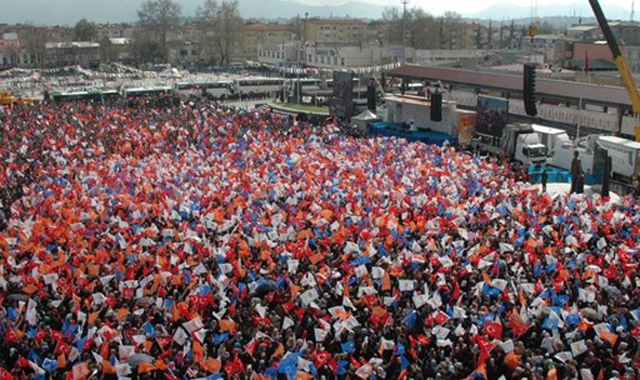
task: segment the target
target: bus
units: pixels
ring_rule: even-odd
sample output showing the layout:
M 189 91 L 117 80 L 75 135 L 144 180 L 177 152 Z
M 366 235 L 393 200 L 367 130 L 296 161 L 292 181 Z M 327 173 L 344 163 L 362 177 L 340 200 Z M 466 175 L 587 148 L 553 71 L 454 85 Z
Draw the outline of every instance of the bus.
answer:
M 125 89 L 123 93 L 124 97 L 129 97 L 146 96 L 150 95 L 154 96 L 171 94 L 173 89 L 167 86 L 160 86 L 156 87 L 134 88 Z
M 61 92 L 54 92 L 50 93 L 50 99 L 57 102 L 61 101 L 84 100 L 102 100 L 106 98 L 113 97 L 118 97 L 120 94 L 115 90 L 107 90 L 103 91 L 99 90 L 91 90 L 87 91 L 83 91 Z
M 293 78 L 291 79 L 287 79 L 286 83 L 288 88 L 293 88 L 300 81 L 302 88 L 302 92 L 312 92 L 320 90 L 320 86 L 321 82 L 318 78 Z
M 233 81 L 205 81 L 203 82 L 177 82 L 175 88 L 176 91 L 181 94 L 186 96 L 193 95 L 209 95 L 214 97 L 218 97 L 229 94 L 234 84 Z
M 234 84 L 233 88 L 236 93 L 256 93 L 277 92 L 281 90 L 285 82 L 283 78 L 274 78 L 252 77 L 247 77 L 234 80 Z
M 359 77 L 355 76 L 352 79 L 353 87 L 354 89 L 360 86 L 360 82 Z M 327 89 L 333 89 L 333 79 L 330 78 L 325 80 L 325 84 Z

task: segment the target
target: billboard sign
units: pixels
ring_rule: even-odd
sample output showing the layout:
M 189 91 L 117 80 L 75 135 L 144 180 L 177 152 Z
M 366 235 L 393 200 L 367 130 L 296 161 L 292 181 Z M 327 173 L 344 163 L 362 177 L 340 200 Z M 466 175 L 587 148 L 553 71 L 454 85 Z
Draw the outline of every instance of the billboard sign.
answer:
M 495 97 L 479 95 L 477 99 L 476 111 L 477 113 L 475 128 L 477 133 L 491 136 L 500 137 L 508 121 L 509 103 L 507 99 Z
M 330 102 L 331 114 L 341 118 L 348 119 L 352 116 L 353 112 L 353 73 L 349 72 L 342 72 L 334 71 L 333 76 L 333 91 L 332 98 Z

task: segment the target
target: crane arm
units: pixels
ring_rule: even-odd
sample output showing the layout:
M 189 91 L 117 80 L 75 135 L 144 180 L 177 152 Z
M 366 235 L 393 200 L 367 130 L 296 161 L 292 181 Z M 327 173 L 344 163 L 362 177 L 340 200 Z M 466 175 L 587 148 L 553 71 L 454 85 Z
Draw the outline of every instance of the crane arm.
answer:
M 629 68 L 606 18 L 599 4 L 598 0 L 589 0 L 590 5 L 607 42 L 622 80 L 626 88 L 630 98 L 633 113 L 637 119 L 640 114 L 640 95 L 636 84 Z M 640 141 L 640 125 L 636 125 L 635 130 L 635 137 L 636 141 Z

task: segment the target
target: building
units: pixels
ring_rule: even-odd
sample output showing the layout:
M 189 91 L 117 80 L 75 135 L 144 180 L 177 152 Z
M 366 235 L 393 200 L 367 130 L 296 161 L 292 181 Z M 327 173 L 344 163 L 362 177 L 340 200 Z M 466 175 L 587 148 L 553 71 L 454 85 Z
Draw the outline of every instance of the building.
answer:
M 134 34 L 135 28 L 132 24 L 101 24 L 97 26 L 98 36 L 98 40 L 101 41 L 105 39 L 131 38 Z
M 363 66 L 370 66 L 377 65 L 382 63 L 383 49 L 377 45 L 360 46 L 307 46 L 305 50 L 304 62 L 307 66 L 331 69 L 351 68 Z
M 291 42 L 295 40 L 295 35 L 291 27 L 286 25 L 274 23 L 265 23 L 258 22 L 245 25 L 241 35 L 241 40 L 234 60 L 238 61 L 253 60 L 261 60 L 265 58 L 280 60 L 285 60 L 285 50 L 289 50 L 292 48 L 284 46 L 291 46 Z M 259 49 L 263 53 L 261 58 Z M 287 60 L 293 59 L 288 56 Z M 275 58 L 279 55 L 282 58 Z
M 126 63 L 130 62 L 133 58 L 131 50 L 131 45 L 132 39 L 127 37 L 121 37 L 117 38 L 109 38 L 109 47 L 103 47 L 103 52 L 102 61 L 103 63 L 111 61 L 123 62 Z
M 339 45 L 343 46 L 356 45 L 360 45 L 366 42 L 366 37 L 370 34 L 368 26 L 364 21 L 356 19 L 330 19 L 313 18 L 305 21 L 305 29 L 304 40 L 311 41 L 319 45 Z
M 100 43 L 92 42 L 50 42 L 46 44 L 45 58 L 44 61 L 46 67 L 55 67 L 73 65 L 79 65 L 85 67 L 95 67 L 101 63 L 101 47 Z
M 545 62 L 551 63 L 560 62 L 571 57 L 567 57 L 567 43 L 569 40 L 564 35 L 558 34 L 540 34 L 532 37 L 528 36 L 520 36 L 520 44 L 521 50 L 529 52 L 538 55 L 544 55 L 545 59 Z
M 602 38 L 602 34 L 600 28 L 597 24 L 591 24 L 587 25 L 578 25 L 567 28 L 566 32 L 566 36 L 575 40 L 580 41 L 594 41 Z
M 283 64 L 298 63 L 298 50 L 300 50 L 299 41 L 288 41 L 290 42 L 282 43 L 258 45 L 257 52 L 257 60 L 263 63 L 275 65 Z
M 623 43 L 628 46 L 640 46 L 640 23 L 636 22 L 611 22 L 610 27 L 613 33 L 617 40 Z
M 23 47 L 23 43 L 18 37 L 18 33 L 3 33 L 0 42 L 0 66 L 5 67 L 25 66 L 32 63 L 31 56 Z
M 415 50 L 413 53 L 413 64 L 424 66 L 441 65 L 446 65 L 468 60 L 478 60 L 489 54 L 494 52 L 482 50 Z

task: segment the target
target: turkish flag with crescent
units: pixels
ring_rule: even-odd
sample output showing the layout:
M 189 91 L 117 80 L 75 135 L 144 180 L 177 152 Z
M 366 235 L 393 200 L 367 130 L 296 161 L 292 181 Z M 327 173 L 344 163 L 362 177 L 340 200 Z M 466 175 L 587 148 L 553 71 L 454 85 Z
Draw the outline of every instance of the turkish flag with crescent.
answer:
M 501 323 L 493 321 L 485 321 L 484 325 L 484 329 L 485 335 L 486 335 L 495 339 L 501 339 L 503 334 L 503 327 Z
M 476 335 L 476 343 L 477 343 L 479 347 L 481 352 L 478 361 L 478 365 L 479 365 L 483 364 L 486 360 L 486 359 L 490 357 L 490 353 L 492 349 L 496 346 L 493 343 L 486 338 L 480 335 Z

